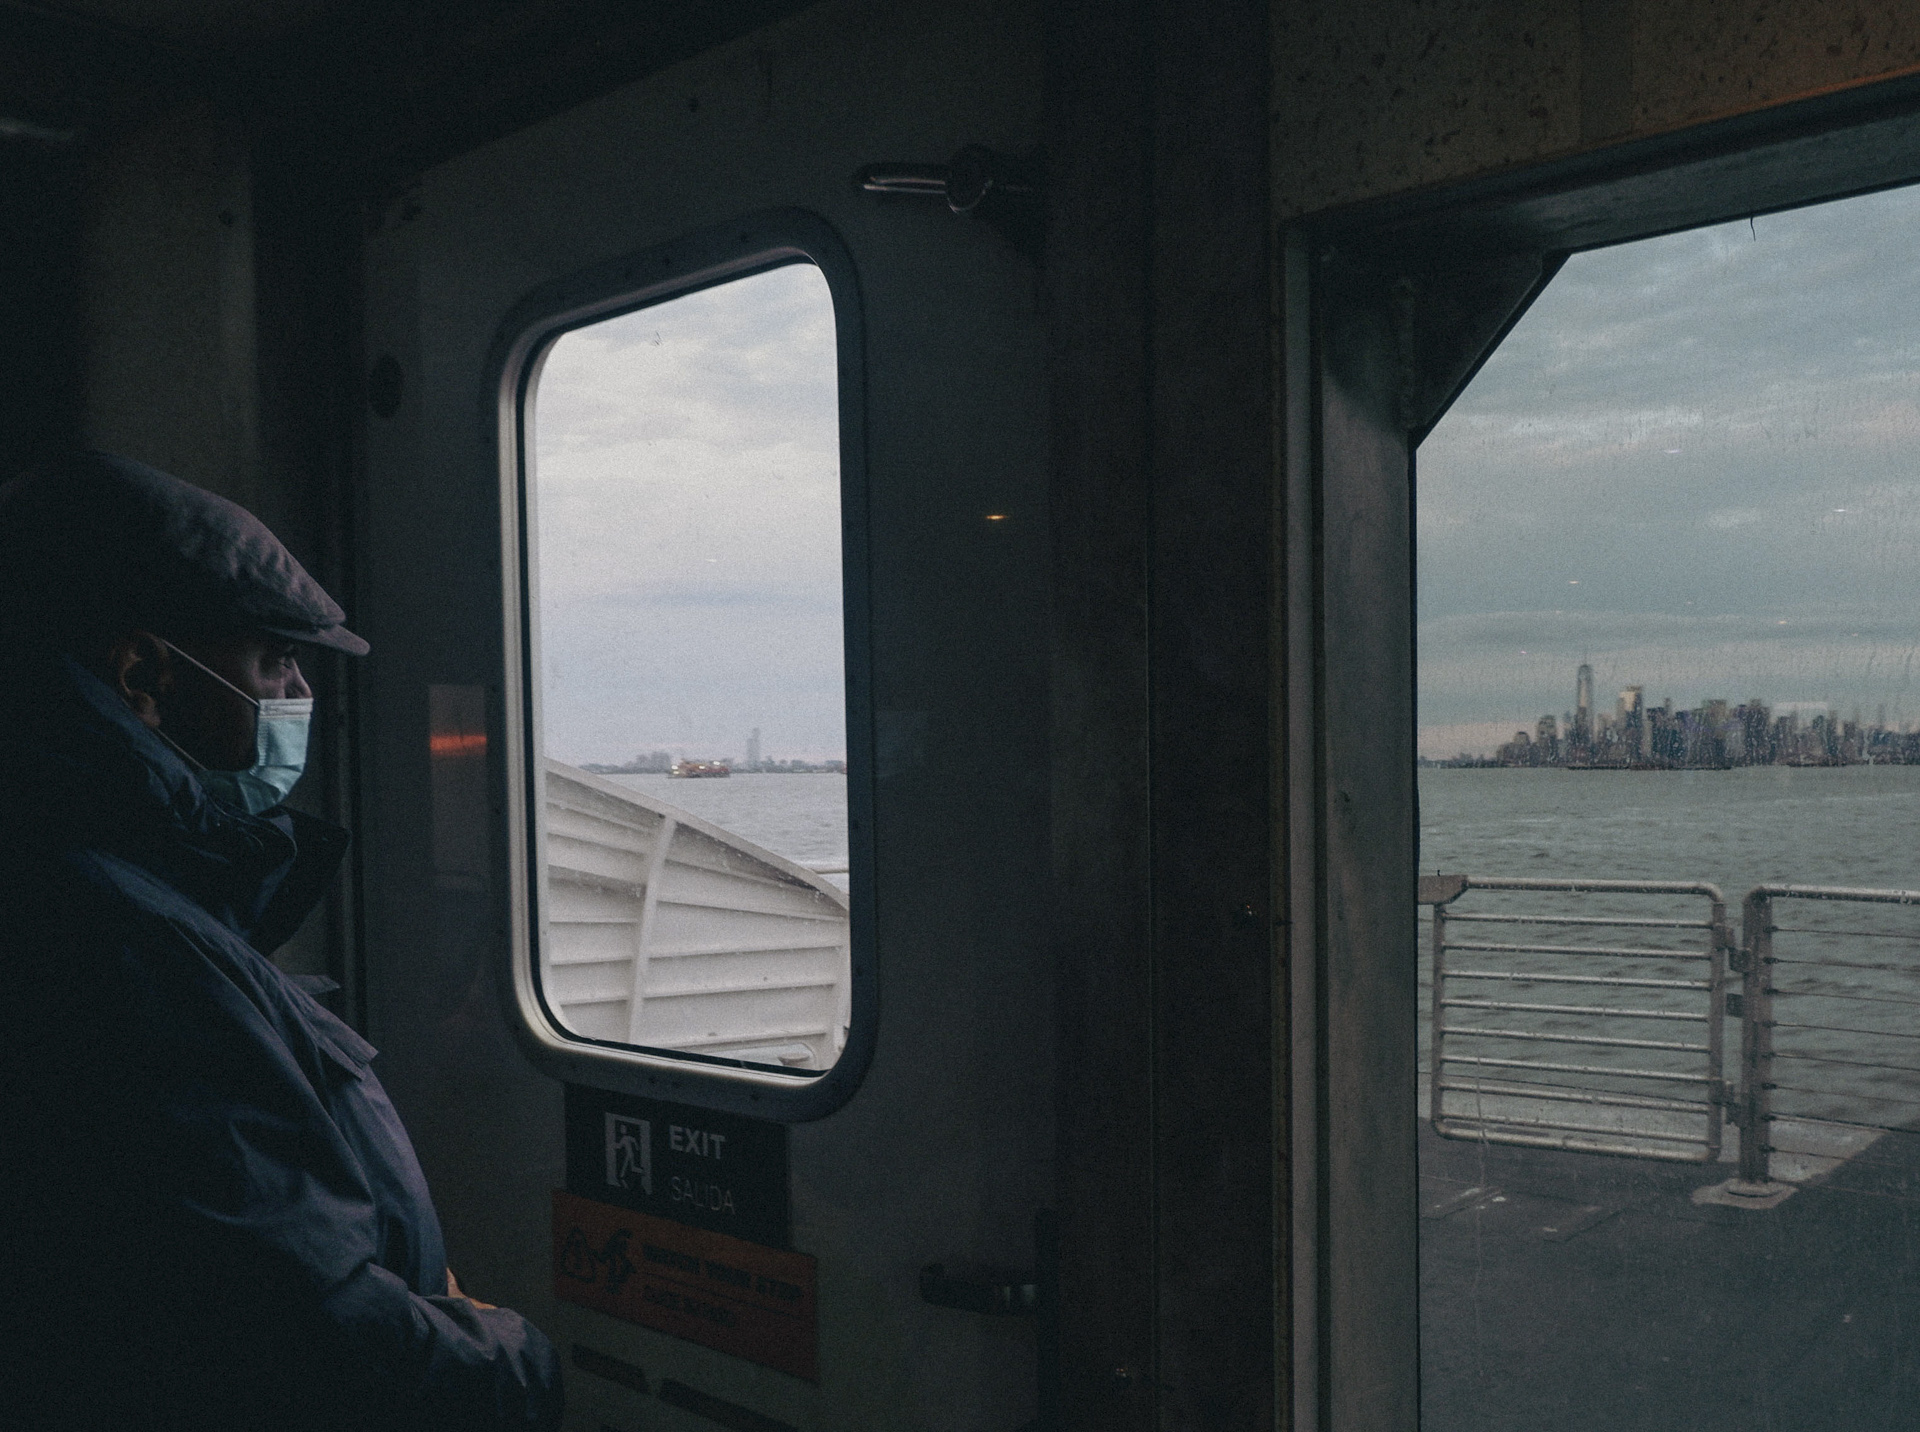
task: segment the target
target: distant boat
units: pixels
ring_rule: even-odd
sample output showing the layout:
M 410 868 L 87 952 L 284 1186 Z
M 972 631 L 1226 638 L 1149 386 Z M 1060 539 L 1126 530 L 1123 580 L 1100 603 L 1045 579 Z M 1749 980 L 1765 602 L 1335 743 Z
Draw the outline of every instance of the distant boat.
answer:
M 670 778 L 704 778 L 729 777 L 732 773 L 729 766 L 722 762 L 681 760 L 675 762 L 669 772 Z
M 834 1065 L 845 1045 L 851 1001 L 849 896 L 821 874 L 642 792 L 550 759 L 543 769 L 547 823 L 539 900 L 543 916 L 539 979 L 548 1004 L 562 1027 L 587 1038 L 804 1071 L 822 1071 Z

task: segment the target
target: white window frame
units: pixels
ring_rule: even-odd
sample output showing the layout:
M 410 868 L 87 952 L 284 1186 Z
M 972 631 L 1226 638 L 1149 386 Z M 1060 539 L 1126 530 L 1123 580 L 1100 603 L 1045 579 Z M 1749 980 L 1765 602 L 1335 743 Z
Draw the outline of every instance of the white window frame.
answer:
M 822 1117 L 845 1103 L 856 1090 L 872 1057 L 878 1012 L 872 852 L 873 738 L 862 311 L 857 275 L 844 245 L 827 221 L 808 211 L 788 208 L 751 215 L 622 257 L 538 288 L 517 304 L 497 331 L 491 363 L 491 422 L 500 464 L 507 820 L 511 900 L 505 988 L 510 1024 L 533 1063 L 557 1079 L 792 1122 Z M 848 1038 L 835 1064 L 825 1071 L 785 1072 L 713 1056 L 647 1049 L 583 1037 L 562 1026 L 543 996 L 539 980 L 541 812 L 534 799 L 539 782 L 537 629 L 530 612 L 527 403 L 537 384 L 543 359 L 560 337 L 588 325 L 795 262 L 812 264 L 826 280 L 833 304 L 838 361 L 843 589 L 847 701 L 851 989 Z

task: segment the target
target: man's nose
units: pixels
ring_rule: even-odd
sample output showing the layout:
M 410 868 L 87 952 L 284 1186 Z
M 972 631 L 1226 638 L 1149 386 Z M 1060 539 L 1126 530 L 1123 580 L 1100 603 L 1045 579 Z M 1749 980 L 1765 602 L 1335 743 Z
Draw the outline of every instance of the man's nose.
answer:
M 296 662 L 292 667 L 292 673 L 285 689 L 285 699 L 311 699 L 313 694 Z

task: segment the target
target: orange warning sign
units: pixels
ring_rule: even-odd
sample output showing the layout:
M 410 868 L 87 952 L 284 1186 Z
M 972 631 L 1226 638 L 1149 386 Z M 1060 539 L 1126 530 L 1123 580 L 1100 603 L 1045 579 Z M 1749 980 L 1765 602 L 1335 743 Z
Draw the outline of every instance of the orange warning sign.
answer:
M 554 1288 L 561 1299 L 817 1382 L 816 1264 L 812 1256 L 768 1247 L 555 1190 L 553 1232 Z

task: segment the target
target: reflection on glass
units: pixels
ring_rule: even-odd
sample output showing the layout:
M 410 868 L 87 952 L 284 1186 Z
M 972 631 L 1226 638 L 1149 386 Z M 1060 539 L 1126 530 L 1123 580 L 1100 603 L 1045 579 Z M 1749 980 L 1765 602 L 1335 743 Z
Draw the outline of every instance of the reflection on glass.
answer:
M 846 1041 L 849 1002 L 848 867 L 837 368 L 832 298 L 817 268 L 796 263 L 691 293 L 566 333 L 549 347 L 528 400 L 531 456 L 526 494 L 537 776 L 539 971 L 547 1006 L 566 1030 L 592 1040 L 808 1072 L 832 1067 Z
M 1903 190 L 1574 256 L 1419 451 L 1422 990 L 1421 1170 L 1423 1425 L 1430 1432 L 1556 1429 L 1856 1429 L 1912 1426 L 1920 1361 L 1920 984 L 1920 815 L 1920 579 L 1920 288 L 1910 280 L 1920 197 Z

